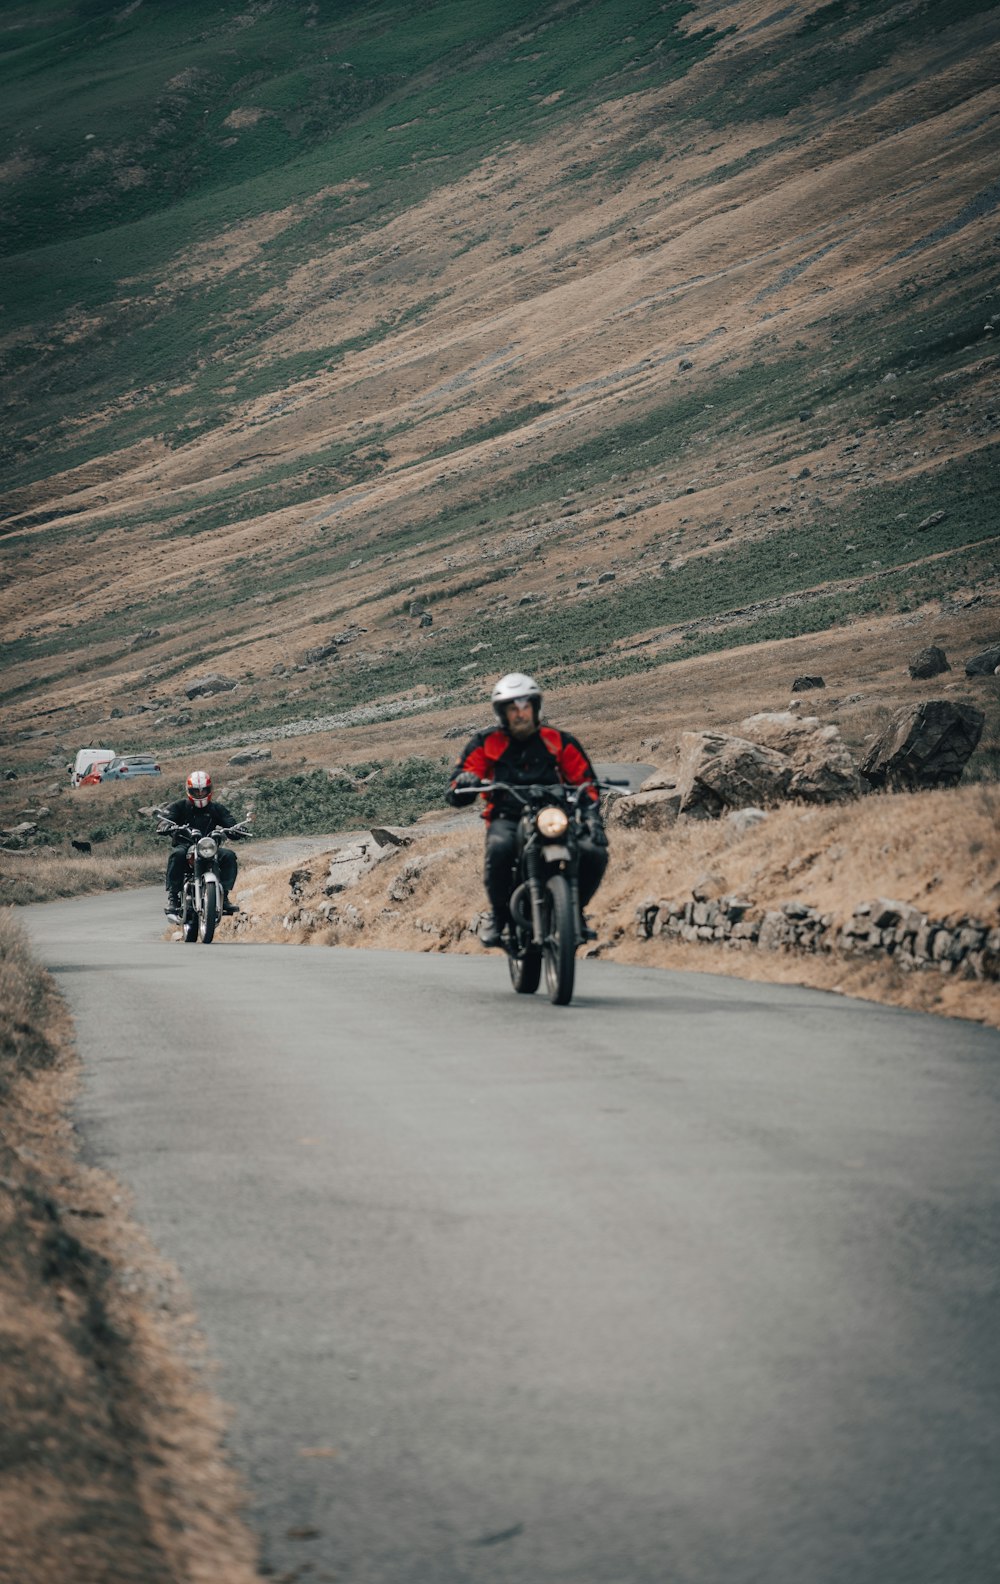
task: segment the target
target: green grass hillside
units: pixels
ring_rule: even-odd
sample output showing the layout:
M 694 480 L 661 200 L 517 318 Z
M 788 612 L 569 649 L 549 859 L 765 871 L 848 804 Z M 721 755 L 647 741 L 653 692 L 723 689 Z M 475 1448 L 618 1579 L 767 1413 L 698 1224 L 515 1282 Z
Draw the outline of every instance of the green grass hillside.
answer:
M 31 405 L 31 418 L 7 429 L 13 480 L 29 479 L 129 443 L 157 427 L 175 441 L 219 419 L 225 409 L 220 387 L 245 374 L 283 305 L 264 312 L 256 305 L 263 289 L 280 294 L 303 259 L 346 234 L 374 226 L 514 140 L 536 137 L 589 103 L 682 73 L 711 47 L 708 40 L 677 33 L 690 4 L 596 2 L 542 6 L 527 0 L 470 6 L 462 0 L 435 3 L 261 5 L 187 0 L 131 5 L 43 2 L 9 9 L 0 78 L 7 165 L 5 197 L 6 312 L 18 338 L 6 348 L 3 373 Z M 229 225 L 292 205 L 308 204 L 308 213 L 276 240 L 251 274 L 185 293 L 157 290 L 164 266 L 177 252 Z M 72 444 L 73 417 L 127 397 L 142 386 L 142 412 L 117 415 Z M 255 387 L 273 391 L 311 364 L 257 370 Z M 165 387 L 192 380 L 190 400 L 170 399 Z M 323 368 L 347 347 L 320 348 L 313 364 Z
M 61 747 L 114 733 L 116 747 L 211 753 L 235 739 L 341 742 L 381 718 L 380 759 L 404 748 L 395 723 L 413 712 L 472 707 L 498 669 L 529 664 L 555 685 L 620 683 L 624 704 L 636 679 L 692 659 L 885 617 L 931 635 L 942 612 L 978 599 L 984 640 L 996 628 L 1000 305 L 996 275 L 1000 7 L 977 0 L 796 0 L 791 4 L 601 0 L 267 4 L 37 0 L 6 7 L 0 37 L 3 338 L 2 664 L 10 760 Z M 190 701 L 185 689 L 207 668 L 227 674 L 232 690 Z

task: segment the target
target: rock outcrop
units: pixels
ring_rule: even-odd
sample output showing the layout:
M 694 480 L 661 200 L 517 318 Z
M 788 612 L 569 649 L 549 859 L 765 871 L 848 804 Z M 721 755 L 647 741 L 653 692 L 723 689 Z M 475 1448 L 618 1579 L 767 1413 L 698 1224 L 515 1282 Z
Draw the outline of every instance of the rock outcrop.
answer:
M 300 663 L 307 666 L 319 664 L 339 658 L 339 644 L 337 638 L 331 638 L 322 644 L 310 647 L 303 652 Z
M 875 790 L 922 790 L 956 785 L 981 736 L 985 719 L 983 712 L 968 704 L 942 700 L 932 700 L 899 711 L 885 729 L 871 742 L 860 768 L 861 774 Z
M 680 795 L 666 787 L 617 797 L 606 805 L 606 824 L 632 830 L 640 828 L 652 831 L 662 831 L 668 829 L 676 822 L 680 808 Z
M 389 856 L 395 850 L 390 844 L 383 845 L 377 839 L 365 837 L 356 842 L 345 845 L 330 854 L 328 875 L 324 890 L 327 896 L 331 896 L 355 884 L 377 864 Z
M 858 796 L 862 788 L 858 771 L 835 726 L 825 726 L 814 716 L 801 717 L 788 711 L 761 713 L 742 722 L 738 736 L 707 732 L 682 734 L 677 779 L 680 812 L 698 817 L 715 817 L 731 809 L 766 806 L 788 799 L 820 803 L 839 802 Z
M 716 818 L 729 809 L 777 802 L 785 796 L 793 767 L 783 754 L 740 737 L 710 732 L 682 733 L 678 749 L 677 793 L 679 812 L 698 818 Z
M 236 680 L 219 673 L 209 673 L 195 680 L 185 688 L 186 696 L 190 699 L 211 695 L 234 690 L 238 685 Z
M 232 766 L 242 766 L 271 761 L 273 751 L 269 748 L 253 748 L 242 750 L 231 757 L 227 762 Z
M 778 751 L 787 757 L 793 767 L 786 795 L 797 800 L 820 803 L 847 801 L 861 795 L 862 785 L 858 770 L 835 725 L 825 725 L 815 716 L 799 716 L 788 711 L 760 713 L 743 721 L 739 729 L 741 734 L 750 741 Z

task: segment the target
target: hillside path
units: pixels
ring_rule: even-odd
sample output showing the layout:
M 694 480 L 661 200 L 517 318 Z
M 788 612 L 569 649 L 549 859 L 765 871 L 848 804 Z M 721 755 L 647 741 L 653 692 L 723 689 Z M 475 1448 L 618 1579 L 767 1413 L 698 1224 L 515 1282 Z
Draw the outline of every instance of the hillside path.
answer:
M 1000 1296 L 998 1292 L 1000 1038 L 995 1032 L 805 990 L 583 961 L 570 1009 L 512 995 L 499 958 L 233 945 L 185 946 L 164 940 L 158 889 L 50 904 L 25 911 L 33 941 L 70 1002 L 86 1074 L 77 1119 L 85 1153 L 134 1191 L 138 1215 L 190 1286 L 233 1418 L 230 1452 L 248 1484 L 265 1567 L 279 1577 L 367 1584 L 862 1584 L 987 1584 L 1000 1551 Z

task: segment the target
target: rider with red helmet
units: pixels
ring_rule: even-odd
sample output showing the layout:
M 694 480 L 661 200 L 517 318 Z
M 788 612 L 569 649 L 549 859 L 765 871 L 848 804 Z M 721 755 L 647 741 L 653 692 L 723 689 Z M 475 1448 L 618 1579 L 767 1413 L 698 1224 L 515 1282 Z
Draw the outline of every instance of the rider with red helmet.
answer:
M 191 827 L 201 835 L 208 835 L 218 827 L 230 828 L 237 823 L 235 816 L 221 804 L 212 801 L 212 776 L 204 770 L 194 770 L 186 778 L 186 797 L 167 805 L 163 811 L 166 818 L 175 825 Z M 166 871 L 167 917 L 173 922 L 180 922 L 181 892 L 184 881 L 190 839 L 185 835 L 175 832 Z M 223 913 L 236 914 L 239 908 L 229 901 L 229 893 L 235 883 L 238 865 L 235 853 L 227 846 L 220 846 L 218 858 L 220 875 L 224 891 Z M 233 832 L 230 839 L 238 839 L 240 832 Z
M 499 726 L 476 734 L 467 745 L 451 774 L 448 801 L 457 807 L 467 804 L 469 793 L 461 790 L 482 781 L 497 781 L 516 786 L 556 784 L 578 785 L 596 779 L 594 767 L 577 738 L 540 722 L 542 695 L 537 682 L 527 674 L 514 672 L 499 679 L 490 697 Z M 519 807 L 509 794 L 498 792 L 486 802 L 482 817 L 488 822 L 483 879 L 492 910 L 479 929 L 483 945 L 498 946 L 509 919 L 508 908 L 518 847 Z M 596 786 L 583 793 L 584 833 L 580 842 L 579 886 L 581 907 L 585 907 L 600 885 L 608 862 L 607 844 Z

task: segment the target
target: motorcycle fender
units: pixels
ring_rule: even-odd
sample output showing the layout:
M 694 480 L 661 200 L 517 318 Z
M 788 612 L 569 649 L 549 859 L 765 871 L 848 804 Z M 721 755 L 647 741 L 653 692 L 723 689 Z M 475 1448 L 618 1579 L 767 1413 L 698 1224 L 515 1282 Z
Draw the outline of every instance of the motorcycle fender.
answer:
M 567 862 L 570 857 L 568 847 L 559 845 L 549 844 L 542 847 L 542 857 L 547 862 L 553 863 L 558 862 Z

